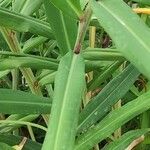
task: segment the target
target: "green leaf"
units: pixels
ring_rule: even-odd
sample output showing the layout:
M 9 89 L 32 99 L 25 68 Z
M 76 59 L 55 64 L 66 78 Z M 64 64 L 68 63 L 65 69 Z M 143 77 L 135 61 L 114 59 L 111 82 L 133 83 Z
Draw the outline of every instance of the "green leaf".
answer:
M 95 78 L 88 83 L 88 91 L 93 90 L 97 88 L 99 86 L 107 79 L 111 76 L 114 71 L 115 73 L 115 70 L 117 70 L 119 66 L 124 62 L 121 61 L 117 61 L 113 63 L 110 65 L 105 67 L 107 68 L 103 69 L 105 70 L 99 73 L 98 74 Z
M 0 71 L 0 78 L 4 77 L 5 76 L 10 73 L 10 70 L 6 70 L 4 71 Z
M 29 53 L 31 50 L 33 53 L 33 49 L 37 47 L 46 41 L 47 39 L 48 38 L 44 37 L 39 36 L 39 37 L 32 38 L 26 41 L 24 44 L 22 51 L 24 53 Z
M 136 99 L 128 103 L 122 107 L 111 112 L 99 123 L 94 127 L 90 130 L 83 134 L 78 139 L 76 143 L 76 147 L 75 150 L 83 150 L 92 148 L 94 145 L 111 135 L 114 131 L 136 116 L 142 113 L 150 108 L 150 91 L 147 92 Z
M 79 121 L 78 132 L 80 132 L 85 129 L 91 126 L 101 119 L 110 111 L 112 107 L 119 99 L 123 97 L 133 84 L 137 78 L 140 73 L 139 72 L 134 66 L 130 65 L 124 70 L 124 71 L 117 76 L 105 86 L 99 94 L 90 101 L 87 105 L 81 112 L 79 117 Z
M 53 31 L 55 37 L 57 41 L 58 45 L 59 46 L 61 55 L 65 55 L 67 52 L 72 50 L 74 46 L 76 40 L 77 32 L 77 24 L 76 20 L 74 20 L 70 17 L 65 15 L 59 10 L 51 3 L 49 3 L 49 0 L 45 0 L 44 2 L 47 16 L 48 20 Z
M 15 150 L 15 149 L 8 145 L 4 143 L 0 142 L 0 149 L 3 150 Z
M 28 57 L 12 57 L 8 58 L 4 58 L 0 59 L 0 71 L 11 69 L 22 67 L 29 67 L 37 69 L 52 69 L 57 70 L 58 64 L 59 63 L 53 62 L 52 62 L 40 59 Z
M 23 137 L 21 136 L 17 136 L 10 134 L 0 134 L 0 141 L 7 144 L 12 146 L 17 145 L 22 141 Z M 23 148 L 23 150 L 34 150 L 32 149 L 37 150 L 41 150 L 41 146 L 42 147 L 40 143 L 32 141 L 29 139 L 28 138 Z M 3 150 L 2 148 L 1 150 Z
M 56 73 L 58 72 L 55 71 L 51 73 L 50 73 L 39 80 L 39 84 L 42 86 L 49 84 L 55 83 L 54 82 Z
M 21 32 L 29 32 L 33 33 L 37 35 L 45 36 L 46 37 L 51 38 L 53 37 L 51 29 L 48 24 L 48 23 L 38 20 L 40 19 L 35 19 L 35 18 L 22 15 L 8 10 L 0 7 L 0 26 L 7 27 L 14 30 Z
M 65 13 L 70 16 L 74 18 L 78 18 L 76 17 L 80 18 L 81 17 L 83 13 L 80 6 L 80 0 L 49 0 L 49 4 L 50 2 L 57 7 L 59 9 L 64 13 Z
M 150 44 L 149 40 L 150 34 L 150 30 L 144 23 L 132 10 L 129 6 L 126 5 L 123 1 L 119 0 L 104 0 L 97 2 L 93 0 L 92 3 L 92 7 L 93 11 L 97 18 L 100 23 L 108 33 L 111 37 L 115 43 L 118 50 L 130 61 L 138 68 L 141 73 L 142 73 L 150 79 L 150 68 L 148 64 L 149 64 L 150 56 Z
M 83 57 L 87 60 L 94 60 L 92 61 L 96 60 L 95 61 L 102 60 L 106 61 L 104 60 L 111 61 L 119 60 L 123 60 L 125 59 L 120 52 L 119 54 L 118 51 L 116 49 L 104 48 L 106 49 L 102 48 L 87 48 L 87 49 L 83 51 Z
M 19 114 L 12 114 L 14 115 L 10 115 L 6 120 L 7 121 L 11 121 L 9 122 L 13 121 L 14 124 L 11 124 L 11 123 L 7 125 L 5 124 L 7 123 L 4 123 L 0 124 L 0 133 L 8 133 L 14 131 L 16 129 L 17 129 L 23 125 L 24 124 L 18 124 L 16 123 L 15 125 L 14 121 L 16 120 L 17 121 L 30 122 L 36 119 L 38 119 L 36 118 L 40 115 L 38 114 L 31 114 L 33 115 L 29 114 L 31 115 Z
M 51 101 L 52 102 L 50 98 L 41 97 L 34 95 L 33 94 L 20 91 L 15 91 L 7 89 L 0 89 L 0 111 L 1 113 L 10 114 L 43 114 L 41 113 L 45 114 L 50 112 L 51 105 Z
M 35 1 L 31 0 L 20 0 L 22 1 L 18 0 L 15 0 L 13 3 L 13 10 L 19 13 L 19 12 L 24 15 L 27 15 L 28 16 L 33 14 L 41 5 L 43 1 L 41 0 L 33 0 Z
M 5 7 L 9 6 L 9 5 L 11 2 L 11 0 L 2 0 L 1 4 L 0 2 L 0 7 Z
M 53 99 L 51 115 L 50 122 L 46 136 L 43 146 L 42 150 L 50 150 L 48 149 L 57 150 L 63 150 L 65 149 L 72 150 L 74 149 L 74 145 L 76 132 L 77 123 L 78 121 L 79 109 L 84 88 L 85 81 L 84 76 L 84 63 L 83 58 L 79 55 L 81 54 L 74 54 L 70 52 L 61 59 L 55 81 L 54 97 Z
M 104 150 L 124 150 L 135 140 L 145 134 L 149 132 L 150 130 L 150 129 L 140 129 L 136 130 L 130 131 L 124 134 L 118 139 L 113 142 L 112 142 L 105 147 L 104 146 Z
M 150 5 L 150 1 L 148 0 L 131 0 L 135 2 L 136 2 L 147 5 Z

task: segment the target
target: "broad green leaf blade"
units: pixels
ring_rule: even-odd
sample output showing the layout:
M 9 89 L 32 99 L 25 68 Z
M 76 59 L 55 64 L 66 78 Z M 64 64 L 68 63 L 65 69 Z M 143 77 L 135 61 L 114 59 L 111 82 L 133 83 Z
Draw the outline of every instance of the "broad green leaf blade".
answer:
M 47 98 L 37 96 L 30 93 L 28 93 L 20 91 L 15 91 L 7 89 L 0 89 L 0 113 L 11 114 L 43 114 L 41 113 L 46 114 L 50 112 L 51 104 L 52 100 Z
M 51 38 L 53 37 L 51 29 L 48 24 L 48 23 L 41 21 L 32 17 L 25 16 L 8 10 L 0 7 L 0 26 L 7 27 L 14 30 L 21 32 L 29 32 L 46 37 Z
M 104 71 L 103 71 L 99 73 L 98 74 L 93 80 L 88 83 L 88 91 L 93 90 L 100 86 L 107 78 L 111 76 L 114 71 L 115 73 L 115 69 L 116 71 L 123 62 L 121 61 L 117 61 L 113 63 L 105 68 Z
M 17 136 L 10 134 L 0 134 L 0 141 L 7 144 L 12 146 L 17 145 L 22 141 L 23 137 L 19 136 Z M 28 138 L 23 148 L 23 150 L 34 150 L 32 149 L 37 150 L 41 150 L 41 146 L 42 147 L 40 143 L 32 141 L 29 139 Z M 3 150 L 2 148 L 1 150 Z
M 40 115 L 38 114 L 31 114 L 33 115 L 29 114 L 31 115 L 19 114 L 14 114 L 10 116 L 5 120 L 12 121 L 10 120 L 15 121 L 15 120 L 22 121 L 31 122 L 36 119 L 38 119 L 36 118 Z M 4 123 L 5 124 L 0 124 L 0 133 L 6 133 L 4 134 L 9 133 L 10 133 L 16 129 L 20 128 L 22 125 L 20 124 L 8 124 L 8 126 Z
M 150 5 L 150 1 L 148 0 L 131 0 L 135 2 L 136 2 L 147 5 Z
M 48 20 L 53 31 L 55 37 L 57 41 L 58 45 L 59 46 L 61 55 L 65 55 L 67 52 L 72 50 L 74 46 L 76 40 L 77 32 L 77 24 L 76 20 L 74 20 L 70 17 L 65 15 L 59 10 L 51 3 L 49 3 L 49 0 L 45 0 L 44 2 L 47 16 Z
M 104 118 L 103 120 L 90 130 L 83 134 L 79 138 L 76 143 L 76 147 L 75 150 L 83 150 L 92 148 L 94 145 L 111 135 L 114 131 L 130 120 L 136 116 L 137 116 L 150 108 L 150 91 L 147 92 L 136 99 L 128 103 L 122 107 L 113 111 Z
M 50 150 L 48 149 L 57 150 L 73 150 L 74 148 L 74 144 L 75 140 L 77 123 L 78 121 L 79 109 L 84 88 L 85 81 L 84 78 L 84 63 L 83 59 L 80 55 L 80 54 L 76 55 L 71 52 L 69 52 L 61 59 L 55 81 L 54 97 L 53 99 L 51 115 L 50 122 L 42 150 Z
M 89 104 L 81 111 L 79 118 L 78 132 L 82 132 L 81 131 L 86 129 L 94 124 L 98 121 L 102 119 L 111 109 L 114 104 L 121 98 L 123 97 L 133 84 L 137 78 L 140 73 L 139 72 L 134 66 L 130 65 L 124 70 L 124 71 L 117 76 L 105 86 L 99 94 L 91 100 Z
M 107 48 L 109 49 L 93 48 L 87 48 L 87 49 L 83 51 L 83 55 L 84 59 L 89 60 L 95 61 L 102 60 L 107 61 L 105 60 L 109 61 L 122 60 L 124 60 L 125 59 L 121 53 L 117 53 L 119 52 L 115 49 L 116 50 L 112 49 Z
M 13 69 L 21 67 L 29 67 L 37 69 L 46 69 L 57 70 L 58 64 L 58 63 L 48 61 L 35 58 L 27 57 L 9 57 L 11 58 L 6 58 L 0 59 L 0 71 L 11 69 Z
M 148 64 L 149 64 L 150 56 L 150 44 L 149 40 L 150 34 L 150 30 L 144 23 L 123 1 L 119 0 L 104 0 L 97 2 L 93 0 L 92 3 L 92 8 L 94 13 L 98 19 L 98 20 L 111 37 L 115 43 L 118 50 L 130 61 L 146 76 L 150 79 L 150 68 Z
M 15 0 L 15 2 L 13 2 L 13 10 L 24 15 L 27 15 L 28 16 L 33 14 L 41 5 L 43 1 L 41 0 L 20 0 L 22 1 L 18 0 Z
M 150 129 L 140 129 L 136 130 L 130 131 L 122 135 L 120 138 L 109 144 L 105 147 L 104 148 L 103 150 L 124 150 L 135 140 L 141 136 L 149 132 L 150 130 Z
M 53 5 L 59 9 L 64 13 L 65 13 L 70 16 L 74 18 L 78 18 L 76 17 L 80 18 L 81 17 L 83 13 L 80 6 L 80 0 L 49 0 L 49 4 L 51 2 Z

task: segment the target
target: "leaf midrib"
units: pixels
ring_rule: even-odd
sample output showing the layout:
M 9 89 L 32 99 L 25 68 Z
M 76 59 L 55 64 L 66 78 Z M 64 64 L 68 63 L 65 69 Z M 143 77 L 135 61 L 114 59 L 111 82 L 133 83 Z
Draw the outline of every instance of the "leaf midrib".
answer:
M 58 121 L 59 119 L 58 123 L 56 136 L 54 144 L 54 149 L 53 150 L 57 149 L 57 143 L 59 135 L 61 123 L 63 119 L 63 114 L 65 113 L 63 113 L 65 110 L 65 106 L 66 102 L 65 99 L 67 98 L 69 89 L 71 83 L 71 79 L 73 71 L 74 71 L 74 67 L 76 63 L 75 64 L 77 57 L 77 55 L 73 55 L 73 57 L 70 65 L 71 67 L 69 71 L 69 72 L 66 85 L 64 91 L 65 91 L 64 94 L 62 101 L 63 102 L 61 108 L 60 115 Z

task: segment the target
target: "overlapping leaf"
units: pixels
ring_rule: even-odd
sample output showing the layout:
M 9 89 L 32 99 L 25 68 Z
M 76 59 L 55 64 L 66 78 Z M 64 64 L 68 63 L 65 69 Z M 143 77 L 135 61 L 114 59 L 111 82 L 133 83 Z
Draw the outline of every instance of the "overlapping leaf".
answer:
M 33 94 L 20 91 L 15 91 L 7 89 L 0 89 L 0 111 L 1 113 L 12 114 L 42 114 L 50 112 L 51 102 L 50 98 L 39 97 L 34 95 Z
M 43 145 L 42 150 L 47 150 L 51 149 L 56 150 L 65 150 L 63 149 L 73 150 L 74 148 L 74 144 L 75 140 L 77 123 L 78 121 L 79 109 L 83 92 L 85 80 L 84 82 L 84 63 L 83 59 L 80 55 L 80 54 L 76 55 L 71 52 L 68 52 L 61 60 L 58 70 L 57 75 L 55 79 L 55 84 L 54 95 L 51 114 L 51 118 L 49 122 L 49 126 L 45 141 Z
M 25 16 L 8 10 L 0 7 L 0 26 L 7 27 L 14 30 L 21 32 L 29 32 L 33 33 L 37 35 L 41 35 L 49 38 L 53 37 L 51 29 L 48 24 L 48 23 L 41 21 L 32 17 Z
M 138 115 L 142 113 L 150 108 L 150 93 L 148 90 L 148 92 L 142 95 L 136 99 L 128 103 L 122 107 L 113 111 L 109 114 L 99 123 L 90 130 L 88 131 L 84 134 L 79 137 L 77 141 L 75 150 L 83 150 L 92 148 L 94 145 L 111 135 L 114 131 L 133 118 Z
M 85 129 L 89 127 L 95 123 L 99 120 L 100 120 L 110 111 L 112 106 L 121 98 L 123 97 L 133 84 L 137 78 L 140 73 L 139 72 L 134 66 L 130 65 L 122 72 L 122 73 L 115 77 L 112 81 L 107 84 L 97 96 L 93 98 L 90 102 L 82 111 L 80 115 L 79 120 L 78 132 L 80 132 Z
M 100 24 L 101 24 L 111 37 L 115 43 L 119 51 L 130 61 L 145 75 L 150 79 L 150 68 L 148 64 L 149 64 L 150 56 L 150 44 L 149 40 L 150 34 L 150 30 L 138 16 L 133 12 L 129 6 L 124 2 L 120 0 L 104 0 L 97 2 L 93 0 L 92 3 L 92 7 L 93 11 L 97 18 Z
M 77 32 L 77 24 L 76 20 L 74 20 L 69 16 L 67 16 L 64 14 L 51 3 L 50 4 L 49 0 L 45 0 L 44 2 L 47 16 L 48 20 L 53 31 L 55 37 L 57 41 L 58 45 L 59 46 L 61 55 L 65 55 L 67 52 L 72 50 L 74 46 L 76 40 Z M 66 7 L 65 9 L 68 11 Z M 65 2 L 63 1 L 62 1 L 60 2 Z

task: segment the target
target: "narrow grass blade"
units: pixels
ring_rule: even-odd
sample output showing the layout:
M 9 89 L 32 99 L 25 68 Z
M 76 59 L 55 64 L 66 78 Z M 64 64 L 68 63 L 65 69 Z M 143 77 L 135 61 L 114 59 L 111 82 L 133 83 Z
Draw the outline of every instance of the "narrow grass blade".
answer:
M 53 99 L 51 115 L 50 122 L 44 143 L 42 149 L 43 150 L 50 150 L 48 149 L 57 150 L 73 150 L 74 148 L 74 144 L 75 140 L 77 123 L 78 121 L 79 109 L 83 92 L 85 82 L 84 77 L 84 63 L 83 59 L 80 55 L 80 54 L 77 55 L 70 52 L 62 58 L 60 63 L 55 81 L 54 97 Z
M 136 116 L 137 116 L 150 108 L 150 93 L 148 90 L 148 92 L 142 95 L 136 99 L 128 103 L 122 107 L 113 111 L 104 118 L 103 120 L 90 130 L 83 134 L 77 140 L 75 150 L 83 150 L 92 148 L 94 145 L 111 135 L 114 131 L 130 120 Z
M 8 10 L 0 7 L 0 26 L 6 27 L 20 32 L 29 32 L 33 33 L 37 35 L 40 35 L 45 37 L 52 38 L 53 36 L 51 29 L 48 24 L 48 23 L 38 20 L 40 19 L 35 19 L 35 18 L 22 15 Z
M 124 150 L 135 140 L 143 135 L 144 135 L 149 132 L 150 132 L 150 129 L 140 129 L 136 130 L 130 131 L 124 134 L 118 139 L 113 142 L 112 142 L 105 147 L 104 150 Z
M 10 134 L 0 134 L 0 141 L 7 144 L 11 146 L 18 145 L 18 143 L 20 143 L 22 141 L 23 137 L 21 136 L 17 136 Z M 34 150 L 32 149 L 37 150 L 41 150 L 41 146 L 42 147 L 40 143 L 31 141 L 32 140 L 28 139 L 27 140 L 23 148 L 23 150 Z
M 97 121 L 102 119 L 111 109 L 114 104 L 121 98 L 123 97 L 133 84 L 137 78 L 140 73 L 139 72 L 134 66 L 130 65 L 124 70 L 124 71 L 117 76 L 104 87 L 97 96 L 93 98 L 87 106 L 82 110 L 80 114 L 79 121 L 78 132 L 80 132 L 85 129 L 86 129 L 97 122 Z

